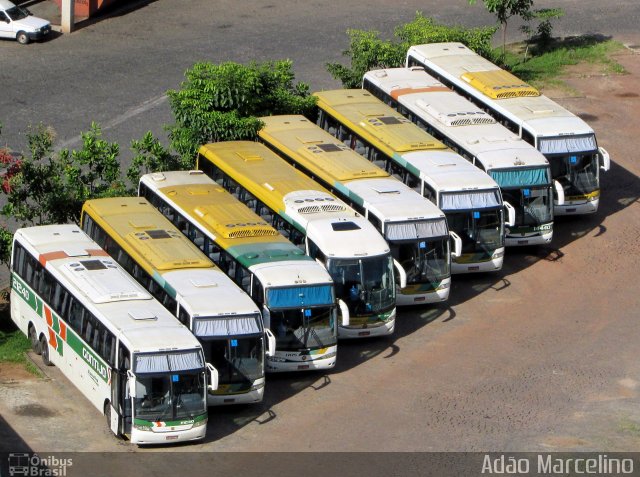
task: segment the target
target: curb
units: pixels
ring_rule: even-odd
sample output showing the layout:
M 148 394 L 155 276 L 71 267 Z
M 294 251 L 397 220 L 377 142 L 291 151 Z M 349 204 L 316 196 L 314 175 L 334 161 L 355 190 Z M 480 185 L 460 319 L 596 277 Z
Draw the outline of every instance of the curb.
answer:
M 27 360 L 33 364 L 40 372 L 42 374 L 41 379 L 48 381 L 55 379 L 49 374 L 48 369 L 49 367 L 44 365 L 39 355 L 36 354 L 31 350 L 26 352 L 26 356 Z

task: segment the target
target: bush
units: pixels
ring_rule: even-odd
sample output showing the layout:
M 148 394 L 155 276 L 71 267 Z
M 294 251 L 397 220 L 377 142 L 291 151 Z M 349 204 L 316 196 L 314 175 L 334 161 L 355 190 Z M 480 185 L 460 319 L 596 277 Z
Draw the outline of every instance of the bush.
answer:
M 379 33 L 375 31 L 351 30 L 346 31 L 350 38 L 350 46 L 342 55 L 349 57 L 351 62 L 350 68 L 338 63 L 330 63 L 326 65 L 329 72 L 333 77 L 341 81 L 344 88 L 356 88 L 360 87 L 364 74 L 368 71 L 374 69 L 400 67 L 404 65 L 406 53 L 410 46 L 418 44 L 441 42 L 461 42 L 477 52 L 486 58 L 493 59 L 491 40 L 498 27 L 488 27 L 467 29 L 459 26 L 449 26 L 438 24 L 431 18 L 425 17 L 418 11 L 413 21 L 399 26 L 394 30 L 395 40 L 383 40 L 379 38 Z

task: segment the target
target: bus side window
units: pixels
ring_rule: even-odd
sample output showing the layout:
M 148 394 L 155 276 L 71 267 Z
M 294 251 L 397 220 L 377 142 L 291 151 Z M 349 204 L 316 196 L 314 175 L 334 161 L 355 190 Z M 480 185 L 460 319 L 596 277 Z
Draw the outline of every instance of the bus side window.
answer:
M 522 131 L 522 139 L 532 146 L 535 145 L 535 141 L 534 137 L 530 132 L 523 128 Z
M 178 318 L 180 322 L 189 328 L 191 327 L 190 324 L 190 318 L 189 314 L 185 311 L 183 307 L 180 304 L 178 311 Z
M 326 264 L 326 257 L 317 245 L 311 239 L 307 239 L 308 247 L 308 255 L 313 258 L 318 260 L 324 264 L 325 262 Z
M 263 287 L 261 283 L 255 275 L 252 276 L 251 291 L 250 296 L 257 304 L 262 305 L 264 302 L 264 294 Z
M 83 313 L 84 309 L 80 303 L 76 298 L 72 296 L 70 300 L 69 308 L 68 321 L 71 328 L 79 334 L 81 334 L 81 329 Z
M 379 232 L 382 232 L 382 223 L 380 219 L 372 213 L 369 211 L 367 215 L 368 215 L 368 219 L 370 223 L 372 223 Z
M 428 183 L 424 182 L 423 183 L 424 185 L 423 196 L 428 199 L 435 204 L 436 204 L 437 200 L 437 196 L 435 191 Z
M 129 350 L 121 343 L 119 343 L 118 356 L 118 369 L 121 371 L 126 371 L 131 369 L 131 358 Z

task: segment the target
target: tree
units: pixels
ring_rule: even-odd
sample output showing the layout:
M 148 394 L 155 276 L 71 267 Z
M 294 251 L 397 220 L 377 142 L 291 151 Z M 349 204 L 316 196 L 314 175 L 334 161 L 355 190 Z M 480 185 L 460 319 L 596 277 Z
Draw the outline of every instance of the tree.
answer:
M 190 167 L 182 161 L 180 156 L 171 153 L 170 149 L 163 146 L 158 139 L 157 140 L 149 130 L 140 140 L 133 140 L 131 144 L 131 149 L 136 153 L 130 166 L 127 171 L 127 176 L 134 188 L 131 195 L 135 195 L 135 189 L 142 174 L 153 172 L 158 172 L 172 170 L 181 170 Z
M 79 222 L 80 213 L 82 206 L 86 200 L 97 198 L 122 195 L 127 192 L 121 176 L 120 165 L 118 158 L 119 152 L 119 145 L 101 139 L 102 133 L 100 126 L 93 121 L 90 130 L 81 133 L 82 149 L 69 151 L 64 148 L 59 154 L 59 161 L 64 169 L 63 176 L 65 191 L 64 201 L 68 208 L 67 213 L 67 221 Z
M 87 199 L 118 195 L 125 193 L 124 183 L 120 176 L 120 168 L 118 160 L 119 145 L 101 140 L 101 130 L 98 124 L 92 123 L 90 131 L 81 133 L 83 144 L 81 149 L 71 151 L 64 149 L 57 154 L 53 150 L 55 135 L 54 130 L 41 124 L 27 134 L 30 155 L 25 157 L 10 155 L 9 160 L 1 160 L 3 169 L 0 176 L 2 180 L 2 191 L 6 196 L 6 203 L 1 212 L 6 217 L 14 218 L 20 226 L 59 223 L 78 222 L 82 205 Z
M 34 129 L 30 129 L 27 134 L 28 146 L 31 154 L 26 157 L 15 155 L 5 156 L 2 162 L 3 169 L 2 176 L 2 191 L 7 197 L 7 202 L 2 209 L 2 214 L 17 221 L 19 225 L 37 225 L 49 223 L 66 222 L 69 206 L 65 201 L 66 193 L 63 181 L 64 171 L 63 165 L 53 154 L 53 144 L 55 133 L 52 128 L 47 128 L 41 124 Z
M 169 134 L 172 148 L 180 154 L 183 166 L 193 167 L 196 152 L 199 145 L 214 141 L 255 139 L 262 124 L 257 117 L 272 114 L 301 114 L 311 116 L 316 99 L 310 95 L 308 85 L 301 83 L 295 83 L 291 60 L 283 60 L 274 62 L 254 63 L 245 66 L 234 62 L 227 62 L 217 65 L 206 62 L 197 63 L 185 73 L 186 79 L 181 85 L 181 89 L 168 91 L 169 100 L 176 124 L 170 127 Z
M 539 50 L 543 49 L 551 43 L 553 27 L 552 20 L 560 18 L 564 15 L 564 11 L 560 8 L 545 8 L 535 10 L 523 16 L 525 24 L 520 27 L 521 31 L 527 36 L 524 60 L 526 61 L 529 48 L 534 42 Z M 538 25 L 535 29 L 531 26 L 531 21 L 537 21 Z
M 391 40 L 383 40 L 379 38 L 379 33 L 375 31 L 351 30 L 346 31 L 350 38 L 350 47 L 342 53 L 350 59 L 351 65 L 347 66 L 337 63 L 330 63 L 326 65 L 329 72 L 333 77 L 340 80 L 345 88 L 356 88 L 360 87 L 363 75 L 368 71 L 373 69 L 399 67 L 404 65 L 405 56 L 408 49 L 411 45 L 437 42 L 461 42 L 485 57 L 492 58 L 491 38 L 498 28 L 490 27 L 468 29 L 457 26 L 449 26 L 438 24 L 431 18 L 424 17 L 421 12 L 417 12 L 414 20 L 406 24 L 398 26 L 394 32 L 395 38 Z
M 507 21 L 513 16 L 519 16 L 526 18 L 530 13 L 533 4 L 533 0 L 483 0 L 484 4 L 488 11 L 496 16 L 502 28 L 502 52 L 503 58 L 506 53 L 506 41 Z M 477 0 L 469 0 L 469 4 L 474 5 Z

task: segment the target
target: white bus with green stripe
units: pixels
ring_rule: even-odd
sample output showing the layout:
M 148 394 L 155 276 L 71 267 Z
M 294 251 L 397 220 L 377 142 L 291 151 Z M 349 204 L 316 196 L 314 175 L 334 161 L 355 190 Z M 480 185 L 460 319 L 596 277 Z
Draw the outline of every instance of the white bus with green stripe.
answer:
M 137 283 L 103 250 L 75 225 L 49 225 L 19 229 L 14 235 L 11 264 L 11 317 L 23 333 L 28 336 L 35 352 L 41 355 L 45 365 L 55 365 L 99 411 L 104 413 L 111 431 L 137 444 L 162 444 L 202 439 L 205 435 L 207 419 L 206 393 L 217 388 L 218 373 L 212 365 L 205 363 L 202 347 L 193 334 Z
M 146 289 L 186 326 L 191 329 L 202 344 L 206 360 L 216 367 L 219 374 L 219 387 L 207 397 L 209 405 L 248 404 L 262 401 L 265 387 L 265 354 L 271 356 L 275 351 L 275 338 L 269 329 L 265 330 L 259 308 L 243 290 L 217 266 L 160 212 L 145 199 L 138 197 L 114 197 L 87 200 L 82 208 L 81 227 L 93 239 Z
M 423 67 L 425 71 L 484 110 L 512 132 L 534 147 L 549 160 L 552 179 L 561 187 L 562 195 L 557 195 L 554 205 L 555 215 L 578 215 L 595 213 L 598 208 L 601 190 L 600 173 L 610 169 L 610 157 L 606 150 L 598 146 L 594 131 L 586 122 L 517 77 L 492 63 L 461 43 L 451 42 L 447 43 L 435 43 L 411 46 L 407 52 L 406 65 Z

